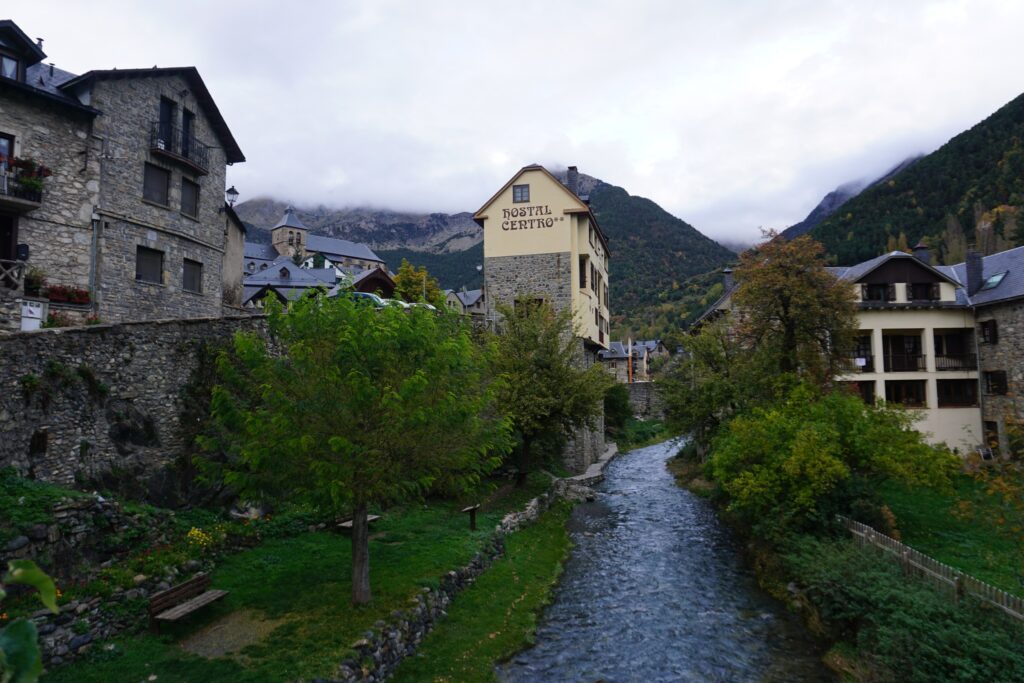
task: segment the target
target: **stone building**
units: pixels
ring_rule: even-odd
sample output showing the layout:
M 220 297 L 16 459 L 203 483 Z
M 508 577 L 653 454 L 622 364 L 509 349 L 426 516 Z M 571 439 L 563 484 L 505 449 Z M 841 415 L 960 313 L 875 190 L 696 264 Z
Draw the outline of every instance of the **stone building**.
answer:
M 445 290 L 446 298 L 446 303 L 449 309 L 464 315 L 470 315 L 483 320 L 486 312 L 486 308 L 484 294 L 484 290 L 480 289 L 467 290 L 463 288 L 461 291 L 451 290 Z
M 81 318 L 92 316 L 109 321 L 220 315 L 224 301 L 224 261 L 229 235 L 224 199 L 226 165 L 244 161 L 244 157 L 195 67 L 95 70 L 78 76 L 42 63 L 46 55 L 11 21 L 0 22 L 0 53 L 13 65 L 0 76 L 0 154 L 5 155 L 0 174 L 0 260 L 10 272 L 4 281 L 5 323 L 17 325 L 18 300 L 24 296 L 24 275 L 43 271 L 48 286 L 85 291 L 76 303 L 64 304 L 51 293 L 52 307 Z
M 488 323 L 497 321 L 499 304 L 512 305 L 522 298 L 545 301 L 557 310 L 572 309 L 581 345 L 583 362 L 590 364 L 597 362 L 597 353 L 608 348 L 609 322 L 609 289 L 607 240 L 588 204 L 588 197 L 578 195 L 578 173 L 576 167 L 568 167 L 565 184 L 542 166 L 530 165 L 521 169 L 474 214 L 474 219 L 484 230 L 484 306 Z M 566 465 L 581 472 L 600 456 L 604 449 L 603 420 L 592 430 L 581 430 L 574 435 L 566 453 Z
M 601 351 L 597 354 L 603 366 L 619 383 L 649 382 L 649 364 L 652 357 L 646 344 L 642 342 L 624 342 L 612 341 L 608 350 Z

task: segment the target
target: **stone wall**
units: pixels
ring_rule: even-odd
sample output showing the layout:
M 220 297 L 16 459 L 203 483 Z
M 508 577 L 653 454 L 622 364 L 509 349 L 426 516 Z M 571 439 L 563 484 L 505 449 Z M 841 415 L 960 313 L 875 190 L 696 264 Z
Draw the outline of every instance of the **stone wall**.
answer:
M 635 416 L 645 419 L 653 418 L 660 420 L 663 416 L 663 405 L 661 397 L 654 382 L 634 382 L 626 385 L 629 391 L 630 402 Z
M 158 321 L 43 330 L 0 336 L 0 431 L 5 436 L 0 444 L 0 467 L 13 467 L 23 476 L 66 486 L 92 486 L 112 489 L 126 496 L 170 506 L 177 505 L 177 484 L 182 478 L 180 459 L 186 447 L 182 418 L 184 410 L 196 400 L 188 393 L 199 375 L 210 370 L 217 349 L 230 341 L 236 330 L 263 330 L 263 317 L 242 316 L 229 318 Z
M 490 318 L 495 320 L 497 303 L 512 305 L 518 296 L 543 296 L 557 311 L 571 306 L 571 256 L 569 252 L 559 253 L 492 257 L 485 259 L 484 269 L 487 312 Z
M 1006 425 L 1017 425 L 1017 430 L 1024 426 L 1024 302 L 1016 301 L 979 308 L 976 315 L 978 326 L 974 329 L 978 339 L 981 399 L 983 421 L 996 423 L 1001 451 L 1005 456 L 1010 454 L 1010 440 Z M 984 372 L 1005 370 L 1007 379 L 1007 395 L 997 395 L 986 393 Z M 980 322 L 995 320 L 997 325 L 997 343 L 989 344 L 981 342 Z

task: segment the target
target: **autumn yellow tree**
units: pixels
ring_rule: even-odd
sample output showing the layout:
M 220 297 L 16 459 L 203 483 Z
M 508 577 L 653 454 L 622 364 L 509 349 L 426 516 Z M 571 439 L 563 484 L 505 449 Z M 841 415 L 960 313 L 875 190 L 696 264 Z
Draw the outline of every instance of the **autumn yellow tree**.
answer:
M 818 385 L 824 385 L 842 371 L 857 328 L 854 291 L 849 282 L 843 282 L 825 268 L 823 245 L 806 236 L 790 240 L 779 239 L 776 233 L 768 232 L 764 244 L 743 254 L 734 273 L 738 286 L 733 296 L 736 318 L 734 330 L 743 346 L 769 352 L 773 356 L 779 372 L 796 374 Z
M 426 302 L 440 308 L 444 306 L 445 297 L 436 279 L 430 276 L 425 267 L 416 268 L 405 259 L 403 259 L 395 278 L 395 295 L 408 302 Z

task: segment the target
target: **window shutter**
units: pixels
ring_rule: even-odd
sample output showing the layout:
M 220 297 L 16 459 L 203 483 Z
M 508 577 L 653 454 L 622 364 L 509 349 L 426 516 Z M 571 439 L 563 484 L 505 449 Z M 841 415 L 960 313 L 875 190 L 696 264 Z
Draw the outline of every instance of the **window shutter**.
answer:
M 887 285 L 886 296 L 886 301 L 891 302 L 896 300 L 896 285 L 891 283 Z
M 939 300 L 941 291 L 939 283 L 931 283 L 931 299 L 935 301 Z
M 993 321 L 989 321 L 989 343 L 994 344 L 998 342 L 998 326 L 996 320 L 991 320 Z
M 861 300 L 865 302 L 868 298 L 868 286 L 865 282 L 860 284 L 861 296 Z

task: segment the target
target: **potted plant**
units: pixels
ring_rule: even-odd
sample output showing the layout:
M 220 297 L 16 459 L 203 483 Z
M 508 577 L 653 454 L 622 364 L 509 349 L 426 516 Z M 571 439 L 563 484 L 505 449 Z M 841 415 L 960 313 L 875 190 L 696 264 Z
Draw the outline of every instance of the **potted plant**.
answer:
M 64 302 L 68 301 L 69 295 L 68 288 L 63 285 L 50 285 L 46 290 L 46 295 L 49 300 L 53 302 Z
M 39 296 L 42 289 L 45 284 L 45 272 L 40 268 L 33 266 L 28 269 L 24 277 L 24 291 L 26 296 Z
M 90 293 L 88 289 L 74 288 L 68 289 L 68 299 L 71 303 L 78 304 L 86 304 L 90 303 Z

